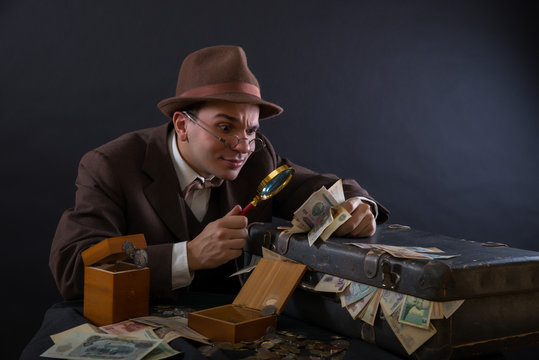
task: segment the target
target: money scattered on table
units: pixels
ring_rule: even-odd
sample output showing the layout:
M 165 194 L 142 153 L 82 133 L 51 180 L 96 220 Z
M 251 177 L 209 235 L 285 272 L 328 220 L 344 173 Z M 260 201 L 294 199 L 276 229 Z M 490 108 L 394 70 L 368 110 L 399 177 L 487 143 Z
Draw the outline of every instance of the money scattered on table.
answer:
M 167 327 L 175 331 L 185 338 L 206 344 L 210 344 L 208 338 L 195 331 L 190 328 L 185 324 L 186 320 L 184 317 L 169 317 L 149 316 L 140 317 L 131 319 L 133 321 L 152 326 L 159 327 Z
M 270 332 L 261 338 L 254 341 L 244 341 L 234 344 L 226 342 L 218 342 L 211 346 L 202 346 L 197 349 L 206 357 L 219 358 L 214 353 L 220 349 L 227 351 L 234 351 L 234 358 L 249 359 L 255 360 L 264 359 L 323 359 L 340 360 L 344 358 L 350 345 L 350 339 L 340 336 L 327 337 L 315 339 L 311 339 L 306 335 L 291 331 L 279 331 L 275 332 Z
M 71 333 L 75 333 L 94 334 L 105 333 L 97 327 L 93 325 L 88 323 L 85 323 L 57 334 L 51 335 L 50 336 L 50 337 L 54 343 L 58 343 L 60 341 L 65 337 L 69 336 Z
M 49 357 L 61 359 L 89 359 L 93 358 L 98 359 L 133 360 L 142 359 L 160 344 L 162 340 L 156 339 L 143 339 L 129 338 L 106 334 L 92 334 L 77 332 L 73 332 L 68 336 L 63 338 L 42 354 L 41 357 Z
M 148 328 L 154 328 L 156 327 L 145 324 L 138 323 L 131 320 L 127 320 L 118 323 L 102 326 L 99 329 L 109 334 L 118 335 L 122 335 L 127 334 Z

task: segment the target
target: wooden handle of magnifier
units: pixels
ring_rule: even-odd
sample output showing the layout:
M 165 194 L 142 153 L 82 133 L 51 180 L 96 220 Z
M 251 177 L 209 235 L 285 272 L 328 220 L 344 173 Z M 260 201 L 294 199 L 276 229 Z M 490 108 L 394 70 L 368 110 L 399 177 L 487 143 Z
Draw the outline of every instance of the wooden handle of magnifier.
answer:
M 239 215 L 246 216 L 251 210 L 255 208 L 255 207 L 251 201 L 240 213 Z

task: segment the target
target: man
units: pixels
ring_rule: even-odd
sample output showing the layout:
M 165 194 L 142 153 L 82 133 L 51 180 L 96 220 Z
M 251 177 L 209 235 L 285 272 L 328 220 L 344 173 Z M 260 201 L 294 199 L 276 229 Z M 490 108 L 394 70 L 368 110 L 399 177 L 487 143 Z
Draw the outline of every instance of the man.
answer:
M 258 130 L 260 120 L 275 116 L 282 112 L 281 107 L 261 99 L 258 81 L 248 68 L 245 54 L 241 48 L 233 46 L 216 46 L 193 52 L 182 62 L 175 96 L 162 101 L 157 105 L 163 113 L 173 120 L 167 124 L 127 134 L 84 155 L 79 166 L 75 206 L 62 215 L 51 247 L 50 266 L 61 293 L 67 299 L 83 297 L 83 265 L 80 253 L 105 238 L 143 232 L 146 238 L 151 280 L 151 298 L 156 299 L 169 299 L 184 288 L 222 292 L 238 291 L 238 281 L 227 276 L 234 271 L 234 260 L 241 256 L 247 233 L 247 222 L 259 221 L 268 222 L 275 216 L 290 220 L 294 212 L 311 194 L 322 186 L 330 187 L 338 178 L 333 175 L 320 175 L 279 157 L 268 140 Z M 337 236 L 370 236 L 375 232 L 376 221 L 381 222 L 387 218 L 387 211 L 373 200 L 354 180 L 344 180 L 345 207 L 353 216 L 336 231 Z M 293 166 L 296 172 L 290 183 L 276 196 L 258 205 L 247 217 L 240 215 L 242 205 L 248 204 L 255 194 L 259 182 L 270 172 L 282 164 Z

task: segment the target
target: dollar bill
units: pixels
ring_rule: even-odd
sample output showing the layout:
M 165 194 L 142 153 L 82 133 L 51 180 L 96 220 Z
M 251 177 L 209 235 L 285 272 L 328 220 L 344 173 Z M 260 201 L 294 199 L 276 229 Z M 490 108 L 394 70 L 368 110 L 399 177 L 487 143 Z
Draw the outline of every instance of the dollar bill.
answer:
M 372 286 L 360 283 L 354 282 L 350 282 L 349 286 L 346 287 L 339 295 L 342 307 L 345 307 L 358 301 L 376 290 L 377 288 Z
M 398 318 L 399 322 L 404 324 L 422 328 L 427 328 L 429 327 L 432 308 L 432 302 L 427 300 L 408 295 L 406 295 L 403 301 L 400 313 Z
M 367 305 L 364 311 L 361 315 L 361 320 L 373 326 L 374 324 L 382 293 L 382 289 L 377 289 L 375 293 L 370 301 Z
M 385 308 L 387 314 L 391 314 L 400 307 L 405 295 L 400 293 L 384 289 L 382 293 L 380 304 L 382 308 Z
M 353 319 L 355 319 L 359 316 L 371 299 L 375 292 L 371 292 L 371 293 L 367 295 L 360 300 L 354 303 L 347 306 L 346 308 L 349 313 Z
M 156 339 L 140 339 L 121 337 L 116 335 L 104 334 L 93 334 L 74 332 L 65 337 L 41 354 L 42 357 L 49 357 L 61 359 L 72 359 L 77 360 L 81 359 L 124 360 L 138 360 L 143 358 L 160 344 L 162 340 Z
M 311 247 L 314 243 L 320 236 L 324 231 L 324 230 L 330 226 L 334 219 L 333 218 L 331 212 L 331 207 L 326 215 L 322 218 L 321 218 L 319 222 L 314 224 L 314 227 L 307 233 L 309 247 L 310 245 Z
M 384 317 L 390 326 L 392 330 L 403 346 L 409 356 L 428 340 L 437 332 L 434 326 L 430 322 L 428 328 L 424 329 L 403 324 L 398 321 L 400 311 L 395 311 L 391 314 L 387 313 L 382 306 L 382 312 L 384 313 Z
M 281 255 L 275 252 L 264 247 L 262 247 L 262 257 L 265 258 L 282 261 L 285 262 L 297 263 L 297 261 L 291 259 Z
M 464 302 L 464 300 L 456 300 L 454 301 L 443 302 L 442 305 L 442 311 L 443 313 L 445 318 L 449 318 Z
M 256 267 L 256 263 L 255 265 L 250 265 L 243 268 L 237 271 L 230 275 L 228 276 L 231 277 L 247 273 L 251 272 Z
M 341 293 L 350 285 L 351 281 L 327 274 L 324 274 L 321 280 L 317 284 L 313 290 L 321 292 L 326 292 Z

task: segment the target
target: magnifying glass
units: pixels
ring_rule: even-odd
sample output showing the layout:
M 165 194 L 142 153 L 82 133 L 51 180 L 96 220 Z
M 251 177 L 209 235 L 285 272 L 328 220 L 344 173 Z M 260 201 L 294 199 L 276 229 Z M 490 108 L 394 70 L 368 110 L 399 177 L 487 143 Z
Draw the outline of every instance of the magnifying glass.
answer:
M 259 185 L 257 189 L 257 195 L 253 199 L 242 211 L 239 215 L 246 215 L 255 207 L 256 207 L 259 201 L 266 200 L 270 198 L 278 193 L 288 184 L 295 172 L 293 168 L 287 165 L 282 165 L 274 170 L 263 179 Z

